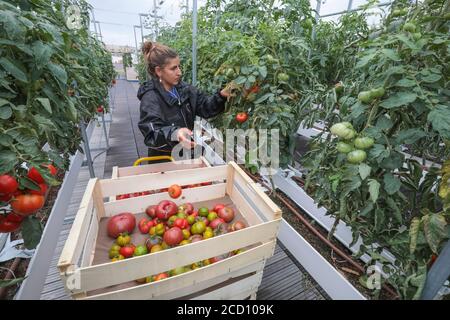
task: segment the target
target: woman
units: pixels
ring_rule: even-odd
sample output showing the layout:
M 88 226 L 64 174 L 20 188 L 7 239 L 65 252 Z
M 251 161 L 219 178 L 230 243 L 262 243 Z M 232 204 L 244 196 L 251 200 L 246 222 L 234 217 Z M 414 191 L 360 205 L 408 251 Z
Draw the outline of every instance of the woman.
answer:
M 138 126 L 144 137 L 144 142 L 149 147 L 148 156 L 171 155 L 173 147 L 180 142 L 185 149 L 192 149 L 195 145 L 192 139 L 192 133 L 195 117 L 199 116 L 206 119 L 213 117 L 224 111 L 226 99 L 230 94 L 224 89 L 211 96 L 205 95 L 196 88 L 181 81 L 182 72 L 180 66 L 180 59 L 177 53 L 169 47 L 158 43 L 146 42 L 143 47 L 143 53 L 149 75 L 151 79 L 140 87 L 137 95 L 140 101 L 140 120 Z

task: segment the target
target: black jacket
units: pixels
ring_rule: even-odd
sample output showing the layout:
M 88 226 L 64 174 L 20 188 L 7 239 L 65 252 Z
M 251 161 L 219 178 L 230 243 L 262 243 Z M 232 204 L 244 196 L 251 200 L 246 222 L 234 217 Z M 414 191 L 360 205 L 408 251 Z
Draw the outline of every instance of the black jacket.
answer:
M 176 86 L 180 99 L 176 99 L 168 95 L 167 91 L 163 87 L 158 81 L 153 79 L 140 86 L 137 96 L 140 101 L 140 120 L 138 126 L 144 137 L 144 142 L 149 148 L 149 156 L 165 154 L 170 154 L 171 150 L 178 142 L 171 139 L 173 133 L 179 128 L 186 127 L 192 130 L 194 126 L 195 117 L 199 116 L 206 119 L 213 117 L 224 111 L 226 99 L 221 96 L 218 92 L 211 96 L 208 96 L 201 92 L 195 87 L 182 82 Z

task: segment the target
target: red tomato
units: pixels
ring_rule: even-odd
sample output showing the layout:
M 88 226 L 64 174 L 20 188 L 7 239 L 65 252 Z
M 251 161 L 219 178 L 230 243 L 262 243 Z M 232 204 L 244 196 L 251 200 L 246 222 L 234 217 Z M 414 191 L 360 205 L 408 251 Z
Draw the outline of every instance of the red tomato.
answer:
M 29 171 L 27 175 L 30 179 L 38 183 L 38 184 L 43 183 L 46 181 L 44 179 L 35 167 L 32 167 Z M 53 165 L 49 164 L 45 165 L 43 165 L 43 167 L 47 167 L 50 172 L 51 176 L 55 176 L 57 172 L 57 170 Z
M 14 194 L 9 194 L 1 195 L 0 193 L 0 202 L 9 202 L 11 199 L 13 195 Z
M 13 222 L 17 223 L 22 222 L 25 217 L 21 215 L 17 214 L 13 212 L 6 216 L 6 220 L 10 222 Z
M 15 231 L 20 228 L 21 222 L 18 222 L 8 221 L 6 217 L 2 216 L 0 216 L 0 233 L 9 233 Z
M 180 186 L 175 184 L 171 186 L 170 186 L 168 190 L 169 195 L 170 197 L 175 199 L 181 196 L 182 190 Z
M 45 202 L 45 198 L 41 195 L 27 194 L 21 194 L 13 199 L 11 202 L 11 206 L 14 212 L 24 216 L 28 216 L 35 213 L 42 208 Z
M 241 112 L 236 115 L 236 121 L 238 121 L 240 123 L 244 123 L 248 118 L 248 114 L 245 112 Z
M 0 175 L 0 194 L 10 194 L 14 193 L 17 189 L 18 188 L 18 184 L 17 180 L 13 177 L 9 175 Z
M 189 227 L 190 226 L 187 220 L 186 219 L 178 218 L 174 221 L 173 226 L 176 227 L 177 227 L 181 229 L 185 229 Z

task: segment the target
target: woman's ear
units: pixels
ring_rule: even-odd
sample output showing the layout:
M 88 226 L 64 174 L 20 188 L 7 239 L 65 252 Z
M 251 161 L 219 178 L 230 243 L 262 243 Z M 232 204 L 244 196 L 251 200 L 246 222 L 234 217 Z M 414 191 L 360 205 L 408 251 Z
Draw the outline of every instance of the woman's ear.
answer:
M 156 66 L 155 68 L 155 72 L 158 78 L 161 78 L 162 71 L 160 66 Z

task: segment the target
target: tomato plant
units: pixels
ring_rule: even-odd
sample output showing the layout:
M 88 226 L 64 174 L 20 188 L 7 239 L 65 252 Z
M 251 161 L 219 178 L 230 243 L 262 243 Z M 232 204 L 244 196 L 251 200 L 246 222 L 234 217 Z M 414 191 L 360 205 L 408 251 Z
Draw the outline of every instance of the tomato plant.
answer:
M 428 261 L 433 253 L 438 254 L 443 243 L 450 237 L 448 230 L 450 212 L 443 196 L 435 191 L 444 176 L 445 161 L 450 155 L 450 133 L 448 124 L 450 120 L 450 94 L 447 89 L 449 84 L 448 74 L 450 67 L 448 61 L 449 23 L 440 17 L 450 8 L 447 1 L 420 2 L 412 6 L 406 1 L 396 1 L 393 12 L 385 17 L 378 30 L 373 30 L 367 39 L 361 39 L 357 42 L 360 49 L 348 65 L 351 70 L 340 78 L 346 85 L 341 95 L 336 97 L 334 87 L 314 94 L 322 103 L 322 108 L 307 115 L 313 124 L 318 118 L 327 123 L 324 134 L 312 140 L 313 147 L 303 162 L 308 173 L 305 187 L 320 206 L 324 206 L 335 219 L 335 227 L 341 219 L 353 230 L 353 245 L 360 236 L 364 240 L 359 252 L 371 255 L 373 260 L 382 264 L 388 278 L 384 280 L 394 286 L 401 297 L 406 299 L 419 298 L 426 278 Z M 383 249 L 387 249 L 396 256 L 395 266 L 381 255 Z M 422 163 L 409 156 L 422 157 Z M 397 11 L 407 7 L 412 9 L 404 12 Z M 337 107 L 339 113 L 329 113 Z

